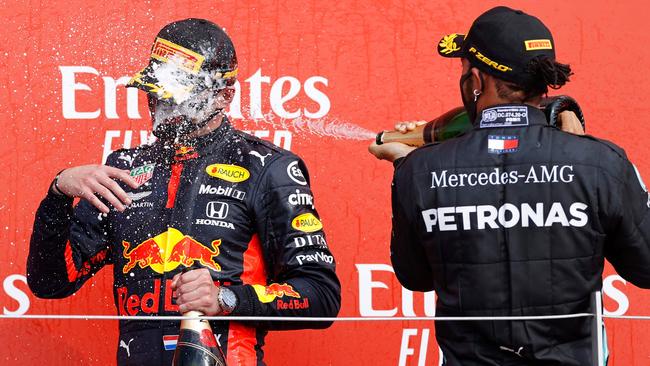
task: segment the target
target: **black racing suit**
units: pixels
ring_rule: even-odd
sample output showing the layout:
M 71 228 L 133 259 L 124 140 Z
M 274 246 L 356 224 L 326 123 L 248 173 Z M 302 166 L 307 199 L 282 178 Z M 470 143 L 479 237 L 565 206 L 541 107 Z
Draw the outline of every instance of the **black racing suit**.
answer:
M 239 302 L 232 315 L 245 316 L 336 316 L 340 306 L 340 284 L 335 272 L 335 264 L 314 206 L 306 167 L 296 155 L 236 130 L 225 120 L 218 129 L 196 141 L 194 148 L 171 148 L 160 143 L 111 153 L 106 164 L 128 170 L 135 179 L 145 183 L 136 190 L 124 187 L 133 202 L 123 213 L 113 210 L 106 216 L 83 199 L 74 209 L 72 199 L 49 192 L 37 211 L 27 265 L 27 283 L 36 296 L 44 298 L 62 298 L 73 294 L 92 276 L 106 264 L 112 264 L 114 276 L 114 300 L 119 315 L 179 315 L 170 288 L 172 277 L 185 268 L 208 268 L 215 282 L 234 291 Z M 125 344 L 117 350 L 118 365 L 170 365 L 180 323 L 169 321 L 120 321 L 120 340 Z M 212 327 L 226 355 L 228 364 L 237 365 L 263 364 L 262 344 L 267 330 L 328 327 L 331 323 L 261 322 L 211 322 Z
M 604 259 L 608 259 L 625 279 L 640 287 L 650 288 L 650 203 L 646 188 L 622 149 L 608 142 L 588 136 L 571 135 L 548 125 L 543 113 L 535 108 L 522 105 L 503 105 L 485 110 L 473 130 L 458 138 L 420 148 L 397 162 L 393 185 L 393 230 L 391 257 L 397 278 L 408 289 L 420 291 L 435 290 L 438 296 L 436 316 L 525 316 L 567 314 L 589 312 L 591 293 L 601 289 Z M 478 321 L 436 322 L 436 336 L 448 365 L 592 365 L 590 317 L 547 321 Z

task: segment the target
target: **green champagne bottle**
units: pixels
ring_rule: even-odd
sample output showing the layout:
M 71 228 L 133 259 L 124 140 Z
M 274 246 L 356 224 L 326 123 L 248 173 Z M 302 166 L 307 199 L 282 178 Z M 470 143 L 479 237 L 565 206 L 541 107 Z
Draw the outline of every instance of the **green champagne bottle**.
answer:
M 472 128 L 472 124 L 469 120 L 467 113 L 463 107 L 456 107 L 427 123 L 417 127 L 414 130 L 403 133 L 396 131 L 383 131 L 378 133 L 376 137 L 376 142 L 379 146 L 384 143 L 397 142 L 412 146 L 421 146 L 428 143 L 442 141 L 456 137 L 466 132 Z

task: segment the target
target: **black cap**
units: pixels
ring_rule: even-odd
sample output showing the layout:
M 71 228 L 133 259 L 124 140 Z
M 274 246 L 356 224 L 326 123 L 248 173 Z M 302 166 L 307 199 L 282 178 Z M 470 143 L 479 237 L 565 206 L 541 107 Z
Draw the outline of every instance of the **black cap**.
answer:
M 460 57 L 468 59 L 472 65 L 482 71 L 501 79 L 522 85 L 535 80 L 539 77 L 526 71 L 530 61 L 539 56 L 544 56 L 555 62 L 555 45 L 550 30 L 537 18 L 521 11 L 501 6 L 490 9 L 478 17 L 473 23 L 467 35 L 454 33 L 443 37 L 438 46 L 438 53 L 444 57 Z
M 233 43 L 226 33 L 217 25 L 207 20 L 191 18 L 171 23 L 167 25 L 159 32 L 151 49 L 151 56 L 148 66 L 136 74 L 126 86 L 139 88 L 149 93 L 158 99 L 181 103 L 187 99 L 192 93 L 205 88 L 221 88 L 230 80 L 235 80 L 237 73 L 237 59 Z

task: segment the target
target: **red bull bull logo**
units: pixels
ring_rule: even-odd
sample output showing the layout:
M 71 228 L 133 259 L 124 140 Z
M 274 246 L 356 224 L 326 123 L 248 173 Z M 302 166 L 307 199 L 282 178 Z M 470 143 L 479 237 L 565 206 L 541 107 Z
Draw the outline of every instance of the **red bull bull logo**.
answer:
M 269 303 L 273 301 L 277 298 L 281 298 L 287 296 L 297 298 L 301 298 L 301 296 L 298 292 L 294 290 L 292 286 L 286 283 L 281 284 L 273 283 L 266 286 L 260 285 L 252 285 L 260 301 L 264 303 Z
M 184 234 L 173 228 L 169 228 L 168 231 L 146 240 L 131 249 L 131 243 L 123 241 L 123 255 L 128 261 L 123 268 L 123 274 L 127 273 L 137 266 L 143 269 L 147 267 L 158 273 L 162 273 L 171 271 L 175 269 L 180 265 L 187 267 L 191 267 L 198 263 L 202 266 L 217 271 L 221 271 L 221 267 L 214 259 L 219 253 L 219 247 L 221 243 L 221 238 L 211 242 L 211 247 L 204 245 L 190 236 Z
M 121 242 L 124 245 L 123 256 L 130 261 L 123 267 L 123 273 L 127 273 L 133 269 L 137 264 L 141 268 L 145 268 L 154 264 L 163 264 L 163 258 L 161 253 L 163 250 L 154 239 L 151 238 L 146 240 L 134 248 L 129 253 L 130 243 L 126 241 Z
M 202 265 L 216 271 L 221 271 L 220 265 L 211 258 L 218 255 L 219 251 L 218 247 L 221 243 L 221 239 L 215 240 L 211 243 L 213 249 L 212 250 L 188 236 L 185 236 L 182 240 L 173 247 L 169 257 L 169 262 L 182 264 L 187 267 L 193 266 L 196 260 Z

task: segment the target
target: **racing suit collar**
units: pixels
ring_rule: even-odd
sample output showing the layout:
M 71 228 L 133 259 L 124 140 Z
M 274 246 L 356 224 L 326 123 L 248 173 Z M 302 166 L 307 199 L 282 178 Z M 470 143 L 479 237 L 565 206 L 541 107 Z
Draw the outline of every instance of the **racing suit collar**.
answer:
M 176 143 L 172 145 L 167 145 L 166 149 L 172 153 L 172 156 L 168 157 L 169 162 L 178 162 L 197 158 L 206 155 L 215 150 L 218 146 L 222 146 L 227 139 L 233 129 L 226 116 L 223 116 L 221 124 L 215 129 L 207 134 L 195 138 L 190 141 L 183 143 Z
M 533 106 L 524 104 L 502 104 L 491 106 L 483 110 L 479 116 L 477 116 L 477 120 L 475 124 L 476 128 L 512 127 L 523 127 L 531 125 L 548 125 L 546 117 L 543 111 Z
M 231 132 L 232 128 L 227 117 L 223 115 L 221 123 L 216 129 L 205 135 L 200 136 L 194 139 L 190 145 L 196 149 L 199 152 L 200 156 L 202 152 L 207 152 L 206 150 L 211 146 L 215 145 L 215 142 L 218 143 L 223 141 L 227 136 Z

